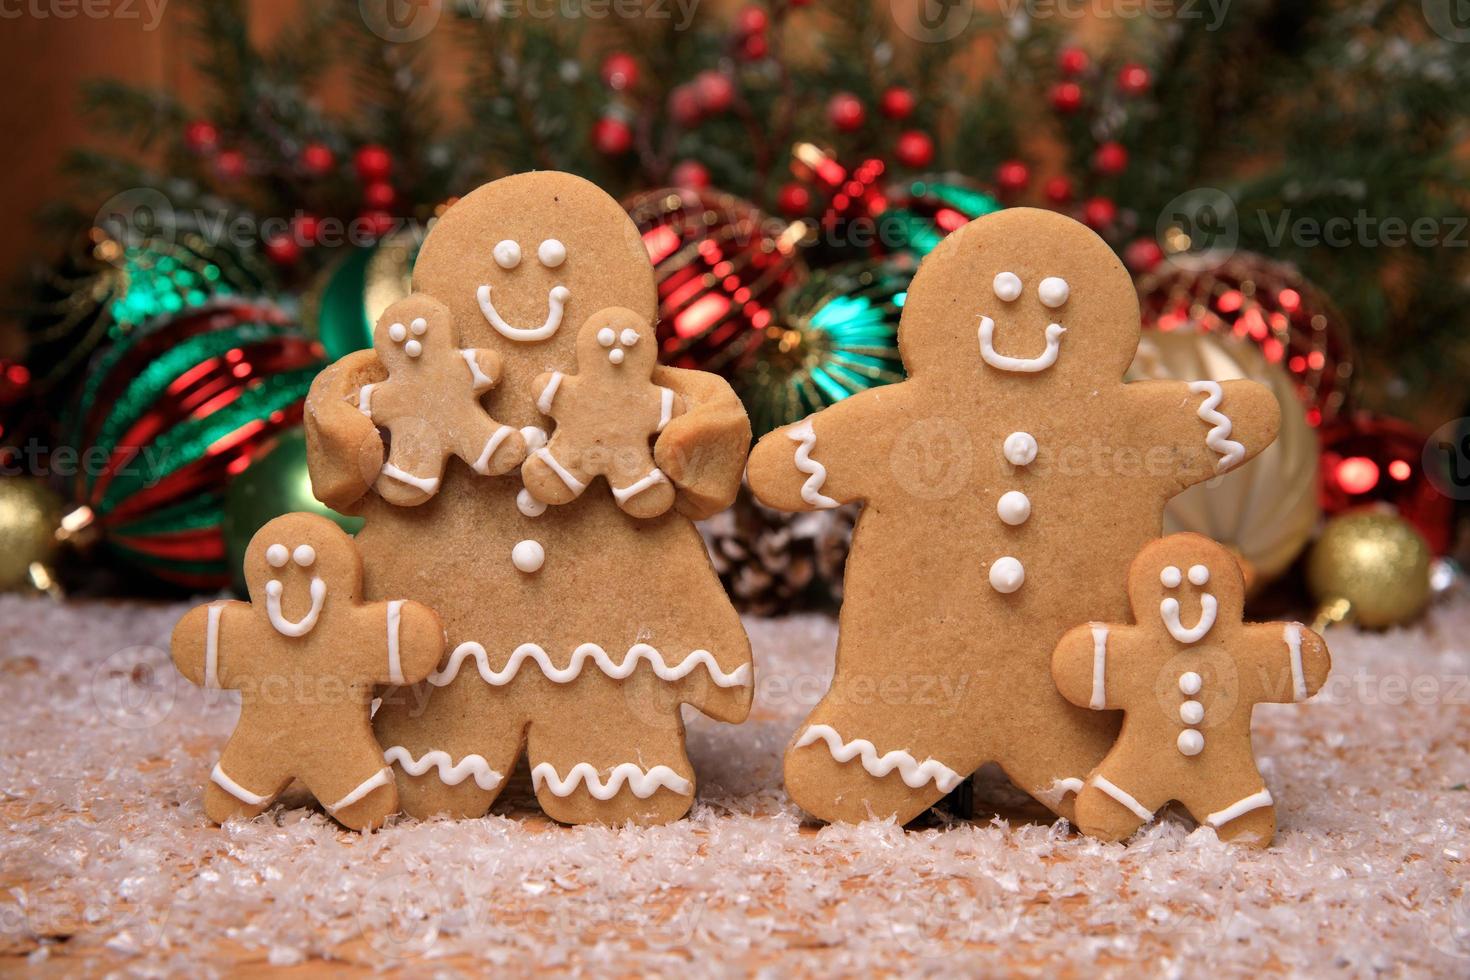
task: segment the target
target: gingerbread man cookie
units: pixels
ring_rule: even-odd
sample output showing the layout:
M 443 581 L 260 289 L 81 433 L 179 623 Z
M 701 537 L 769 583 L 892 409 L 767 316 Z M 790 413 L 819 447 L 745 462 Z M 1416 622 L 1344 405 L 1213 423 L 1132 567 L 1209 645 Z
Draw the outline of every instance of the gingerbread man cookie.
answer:
M 401 601 L 361 603 L 362 562 L 351 538 L 333 522 L 318 515 L 296 513 L 273 519 L 254 536 L 243 559 L 251 602 L 221 601 L 197 607 L 181 618 L 172 636 L 172 656 L 179 671 L 197 685 L 241 691 L 241 718 L 206 786 L 205 811 L 214 822 L 261 813 L 297 777 L 336 819 L 352 829 L 374 829 L 399 807 L 392 771 L 373 736 L 369 710 L 375 685 L 414 683 L 430 674 L 444 651 L 445 637 L 439 618 L 423 604 Z
M 1256 703 L 1297 703 L 1317 692 L 1327 680 L 1331 659 L 1322 637 L 1298 623 L 1242 624 L 1245 584 L 1238 563 L 1226 548 L 1200 535 L 1183 532 L 1145 546 L 1134 561 L 1127 580 L 1135 625 L 1094 623 L 1074 628 L 1060 640 L 1051 667 L 1058 689 L 1072 704 L 1098 711 L 1120 709 L 1126 715 L 1119 740 L 1089 777 L 1075 804 L 1076 824 L 1086 834 L 1113 841 L 1127 838 L 1172 799 L 1181 802 L 1200 823 L 1216 828 L 1220 837 L 1265 847 L 1275 834 L 1273 799 L 1256 767 L 1251 746 L 1251 718 Z
M 538 377 L 531 387 L 539 409 L 557 422 L 548 445 L 535 450 L 522 467 L 523 484 L 536 499 L 546 504 L 565 504 L 579 497 L 594 477 L 605 476 L 618 506 L 633 517 L 652 518 L 668 510 L 674 502 L 674 488 L 655 464 L 649 443 L 683 410 L 682 400 L 671 390 L 648 380 L 657 363 L 656 339 L 651 324 L 629 309 L 609 308 L 589 316 L 577 336 L 577 374 L 553 372 Z
M 1075 791 L 1112 744 L 1119 716 L 1080 708 L 1061 698 L 1050 678 L 1051 653 L 1062 634 L 1077 623 L 1125 616 L 1124 572 L 1138 548 L 1161 533 L 1164 504 L 1172 495 L 1251 459 L 1275 437 L 1280 409 L 1269 389 L 1247 382 L 1122 382 L 1141 335 L 1132 278 L 1107 244 L 1082 224 L 1048 211 L 1020 208 L 984 216 L 949 235 L 923 262 L 907 294 L 898 337 L 909 380 L 864 392 L 764 437 L 749 457 L 749 485 L 767 505 L 800 512 L 864 501 L 847 565 L 835 674 L 831 689 L 797 732 L 786 758 L 786 789 L 805 810 L 827 820 L 916 816 L 987 761 L 997 762 L 1017 785 L 1062 815 L 1070 815 Z
M 402 507 L 421 504 L 437 493 L 446 461 L 451 455 L 458 456 L 480 475 L 499 475 L 513 470 L 524 458 L 526 446 L 522 432 L 494 420 L 478 400 L 501 380 L 500 358 L 491 350 L 461 349 L 454 319 L 446 307 L 426 297 L 415 296 L 396 303 L 386 311 L 374 330 L 374 349 L 387 372 L 387 380 L 361 385 L 357 394 L 359 410 L 390 433 L 390 451 L 374 487 L 384 499 Z

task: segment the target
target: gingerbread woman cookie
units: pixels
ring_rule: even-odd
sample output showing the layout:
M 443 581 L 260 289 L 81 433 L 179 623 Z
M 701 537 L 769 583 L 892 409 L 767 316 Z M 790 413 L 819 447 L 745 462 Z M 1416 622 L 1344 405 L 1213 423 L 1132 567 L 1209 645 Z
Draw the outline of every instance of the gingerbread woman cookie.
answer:
M 522 432 L 494 420 L 480 403 L 480 396 L 500 382 L 500 358 L 491 350 L 461 349 L 454 320 L 447 308 L 427 297 L 415 296 L 396 304 L 381 318 L 374 331 L 374 349 L 387 372 L 386 380 L 361 385 L 357 396 L 359 410 L 390 433 L 390 451 L 374 487 L 383 498 L 403 507 L 421 504 L 437 493 L 446 461 L 452 455 L 459 457 L 480 475 L 500 475 L 517 467 L 525 456 L 526 445 Z
M 1050 678 L 1051 651 L 1062 634 L 1077 623 L 1125 616 L 1124 572 L 1139 547 L 1160 534 L 1164 504 L 1173 494 L 1251 459 L 1275 437 L 1280 411 L 1270 390 L 1249 382 L 1122 382 L 1141 335 L 1138 305 L 1130 275 L 1104 241 L 1078 222 L 1048 211 L 1019 208 L 984 216 L 951 234 L 924 260 L 907 294 L 898 339 L 909 380 L 859 394 L 761 439 L 748 460 L 749 485 L 766 504 L 796 512 L 864 501 L 848 561 L 835 674 L 831 689 L 797 732 L 786 758 L 786 789 L 805 810 L 828 821 L 915 817 L 988 760 L 997 762 L 1017 785 L 1062 815 L 1070 816 L 1073 795 L 1113 742 L 1119 716 L 1075 707 L 1060 696 Z
M 580 330 L 577 345 L 578 374 L 552 372 L 537 378 L 531 387 L 539 409 L 557 422 L 548 445 L 535 450 L 521 468 L 525 487 L 539 502 L 562 505 L 576 499 L 596 476 L 606 477 L 618 506 L 633 517 L 650 518 L 667 511 L 674 501 L 674 488 L 654 463 L 650 443 L 684 408 L 674 391 L 648 380 L 657 363 L 656 339 L 651 325 L 629 309 L 611 308 L 591 315 Z
M 205 789 L 205 812 L 214 822 L 262 813 L 295 777 L 300 779 L 336 820 L 353 829 L 374 829 L 399 807 L 392 771 L 373 736 L 369 710 L 375 685 L 415 683 L 430 674 L 442 655 L 445 641 L 440 619 L 426 606 L 401 600 L 364 604 L 360 601 L 362 563 L 351 538 L 333 522 L 318 515 L 296 513 L 273 519 L 254 536 L 243 559 L 251 602 L 221 601 L 197 607 L 181 618 L 172 636 L 172 656 L 179 671 L 197 685 L 241 691 L 241 717 Z
M 1322 637 L 1298 623 L 1242 624 L 1245 584 L 1239 565 L 1228 549 L 1200 535 L 1184 532 L 1154 542 L 1141 550 L 1128 573 L 1128 590 L 1134 624 L 1094 623 L 1072 629 L 1057 645 L 1051 668 L 1058 689 L 1071 703 L 1097 711 L 1119 709 L 1126 715 L 1119 740 L 1089 777 L 1075 804 L 1075 821 L 1084 833 L 1107 840 L 1126 839 L 1170 800 L 1178 800 L 1201 823 L 1215 828 L 1221 838 L 1266 847 L 1275 833 L 1273 799 L 1255 765 L 1251 743 L 1251 719 L 1255 704 L 1300 702 L 1318 691 L 1327 679 L 1331 659 Z

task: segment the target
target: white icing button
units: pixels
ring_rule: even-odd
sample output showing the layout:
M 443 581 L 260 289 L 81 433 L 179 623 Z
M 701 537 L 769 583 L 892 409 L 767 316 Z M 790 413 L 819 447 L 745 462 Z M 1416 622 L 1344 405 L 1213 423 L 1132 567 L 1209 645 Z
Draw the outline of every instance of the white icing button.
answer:
M 517 542 L 512 551 L 512 561 L 514 566 L 523 573 L 535 573 L 543 566 L 545 555 L 542 544 L 530 539 Z
M 410 325 L 411 332 L 416 336 L 421 336 L 427 331 L 427 323 L 425 319 L 421 317 L 413 320 Z
M 597 340 L 599 344 L 605 348 L 610 347 L 616 342 L 616 333 L 611 327 L 602 327 L 597 334 Z
M 547 503 L 537 500 L 527 489 L 523 488 L 518 493 L 516 499 L 518 510 L 527 517 L 538 517 L 546 511 Z M 525 544 L 529 542 L 521 542 Z
M 393 323 L 389 328 L 389 337 L 393 342 L 402 343 L 406 336 L 406 327 L 401 323 Z
M 273 567 L 279 568 L 284 566 L 289 559 L 289 550 L 283 545 L 278 543 L 270 545 L 266 552 L 266 558 L 269 564 Z
M 518 243 L 510 240 L 503 240 L 494 247 L 493 253 L 496 263 L 507 270 L 517 267 L 521 259 L 521 251 Z
M 1023 288 L 1022 282 L 1018 276 L 1011 272 L 1001 272 L 994 277 L 993 288 L 996 296 L 1003 301 L 1010 302 L 1015 300 L 1021 295 Z
M 1204 707 L 1199 701 L 1189 700 L 1182 703 L 1179 710 L 1181 721 L 1189 725 L 1197 725 L 1201 723 L 1204 717 Z
M 1210 580 L 1210 574 L 1208 568 L 1201 564 L 1192 565 L 1188 572 L 1189 581 L 1196 586 L 1201 586 L 1207 584 Z
M 519 430 L 526 444 L 527 452 L 530 453 L 545 446 L 548 440 L 548 434 L 544 429 L 534 426 L 525 426 Z
M 624 351 L 620 348 L 616 348 L 608 352 L 608 358 L 611 363 L 615 365 L 621 364 L 624 359 Z
M 404 346 L 405 352 L 410 358 L 418 358 L 422 352 L 422 344 L 417 340 L 409 340 Z
M 992 564 L 989 574 L 990 583 L 995 590 L 1003 594 L 1010 594 L 1015 592 L 1023 585 L 1025 578 L 1025 571 L 1020 561 L 1010 555 L 998 559 Z
M 1179 679 L 1179 687 L 1182 693 L 1191 696 L 1197 694 L 1201 690 L 1202 684 L 1202 678 L 1197 672 L 1189 671 L 1181 675 Z
M 620 335 L 620 339 L 623 346 L 628 347 L 632 347 L 636 345 L 639 339 L 639 335 L 635 329 L 631 328 L 625 328 Z
M 1050 308 L 1056 308 L 1066 303 L 1069 297 L 1069 285 L 1064 279 L 1057 277 L 1047 277 L 1040 282 L 1038 289 L 1039 295 L 1043 304 Z
M 1197 756 L 1204 748 L 1204 736 L 1195 729 L 1186 729 L 1180 732 L 1176 743 L 1179 751 L 1186 756 Z
M 1031 504 L 1026 494 L 1015 490 L 1007 492 L 1000 497 L 997 503 L 997 512 L 1000 519 L 1005 523 L 1012 526 L 1017 526 L 1025 522 L 1031 514 Z
M 1028 433 L 1018 431 L 1010 434 L 1003 443 L 1003 453 L 1007 461 L 1016 466 L 1025 466 L 1034 461 L 1038 451 L 1038 446 L 1034 437 Z
M 1181 584 L 1182 578 L 1181 573 L 1178 567 L 1170 565 L 1165 567 L 1161 572 L 1160 577 L 1161 584 L 1167 588 L 1176 588 Z
M 297 547 L 293 553 L 293 557 L 296 564 L 301 567 L 309 567 L 316 561 L 316 553 L 313 547 L 307 544 L 302 544 Z
M 566 249 L 563 243 L 555 239 L 549 239 L 542 242 L 538 249 L 538 258 L 543 265 L 549 268 L 555 268 L 562 264 L 566 257 Z

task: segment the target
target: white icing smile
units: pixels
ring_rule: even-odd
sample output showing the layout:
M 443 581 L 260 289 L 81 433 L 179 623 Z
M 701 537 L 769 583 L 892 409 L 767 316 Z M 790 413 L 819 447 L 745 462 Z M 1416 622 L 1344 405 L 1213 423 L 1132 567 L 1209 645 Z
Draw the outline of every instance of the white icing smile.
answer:
M 492 287 L 488 284 L 482 284 L 477 291 L 477 301 L 486 319 L 497 332 L 508 339 L 521 342 L 533 342 L 546 339 L 554 335 L 561 325 L 564 306 L 570 296 L 569 288 L 559 284 L 550 290 L 548 298 L 548 315 L 541 326 L 532 328 L 519 328 L 507 323 L 495 308 L 491 297 Z
M 300 637 L 310 632 L 316 624 L 323 607 L 327 589 L 326 584 L 320 577 L 313 577 L 310 586 L 310 591 L 312 602 L 310 609 L 300 620 L 293 622 L 284 616 L 281 609 L 281 599 L 284 587 L 279 579 L 271 579 L 266 584 L 268 617 L 273 627 L 282 634 L 289 637 Z
M 1217 611 L 1217 601 L 1213 595 L 1207 592 L 1200 595 L 1201 614 L 1195 626 L 1190 628 L 1184 627 L 1180 620 L 1180 604 L 1176 598 L 1169 597 L 1162 600 L 1160 606 L 1161 617 L 1169 632 L 1177 641 L 1187 644 L 1195 643 L 1209 633 L 1215 622 Z
M 979 331 L 979 341 L 983 360 L 989 365 L 1000 370 L 1024 373 L 1034 373 L 1043 371 L 1054 365 L 1059 355 L 1061 337 L 1067 330 L 1059 324 L 1053 323 L 1046 327 L 1046 348 L 1041 355 L 1031 358 L 1018 358 L 999 353 L 994 346 L 995 321 L 987 316 L 981 316 Z

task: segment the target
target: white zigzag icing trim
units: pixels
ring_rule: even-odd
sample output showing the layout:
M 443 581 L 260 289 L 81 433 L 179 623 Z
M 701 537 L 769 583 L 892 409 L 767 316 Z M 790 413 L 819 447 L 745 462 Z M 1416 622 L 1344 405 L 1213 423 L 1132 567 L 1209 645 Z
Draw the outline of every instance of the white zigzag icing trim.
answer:
M 917 789 L 932 780 L 938 789 L 946 793 L 952 791 L 961 781 L 961 775 L 931 757 L 921 763 L 907 751 L 896 749 L 880 756 L 872 742 L 862 738 L 845 743 L 835 729 L 825 724 L 816 724 L 808 727 L 796 743 L 797 748 L 813 744 L 819 740 L 824 741 L 834 759 L 845 764 L 860 755 L 865 771 L 876 777 L 885 777 L 897 769 L 906 785 Z
M 494 789 L 502 783 L 503 775 L 492 768 L 484 757 L 477 754 L 468 754 L 456 764 L 448 753 L 442 750 L 430 750 L 416 761 L 405 746 L 394 745 L 384 752 L 384 762 L 398 765 L 411 776 L 422 776 L 432 768 L 436 769 L 438 777 L 445 785 L 455 786 L 472 776 L 479 788 L 486 791 Z
M 1216 465 L 1216 472 L 1222 472 L 1236 465 L 1245 456 L 1245 448 L 1241 443 L 1229 439 L 1233 429 L 1231 420 L 1217 409 L 1223 398 L 1223 390 L 1219 383 L 1208 380 L 1191 382 L 1188 387 L 1192 394 L 1206 393 L 1206 397 L 1197 410 L 1198 417 L 1213 427 L 1206 433 L 1206 442 L 1209 449 L 1222 455 Z
M 572 767 L 565 780 L 561 779 L 551 763 L 540 763 L 532 769 L 533 786 L 539 791 L 544 785 L 557 797 L 569 796 L 584 781 L 589 794 L 601 801 L 609 800 L 619 792 L 626 783 L 637 798 L 646 799 L 662 787 L 681 795 L 692 793 L 692 783 L 667 766 L 657 765 L 646 771 L 632 763 L 622 763 L 612 768 L 606 782 L 601 781 L 597 768 L 583 761 Z
M 724 688 L 750 685 L 750 665 L 744 664 L 727 673 L 722 670 L 709 651 L 696 649 L 675 666 L 669 666 L 657 649 L 647 644 L 634 644 L 621 663 L 616 662 L 599 646 L 592 643 L 582 644 L 575 649 L 566 668 L 556 668 L 543 648 L 533 643 L 522 644 L 515 649 L 503 669 L 497 672 L 489 666 L 488 655 L 482 644 L 471 641 L 460 644 L 453 652 L 447 665 L 427 678 L 430 684 L 442 687 L 455 680 L 465 659 L 474 658 L 482 680 L 494 686 L 503 686 L 515 678 L 525 660 L 534 660 L 546 677 L 556 683 L 568 683 L 577 678 L 588 660 L 592 660 L 603 673 L 614 679 L 625 679 L 633 673 L 640 660 L 646 660 L 662 681 L 682 680 L 701 665 L 705 667 L 716 685 Z
M 820 492 L 827 475 L 826 467 L 818 461 L 812 459 L 810 454 L 815 446 L 816 438 L 812 422 L 808 419 L 792 427 L 788 432 L 788 436 L 799 444 L 795 451 L 794 464 L 798 471 L 809 475 L 801 490 L 802 499 L 810 506 L 826 509 L 834 508 L 840 506 L 838 501 Z

